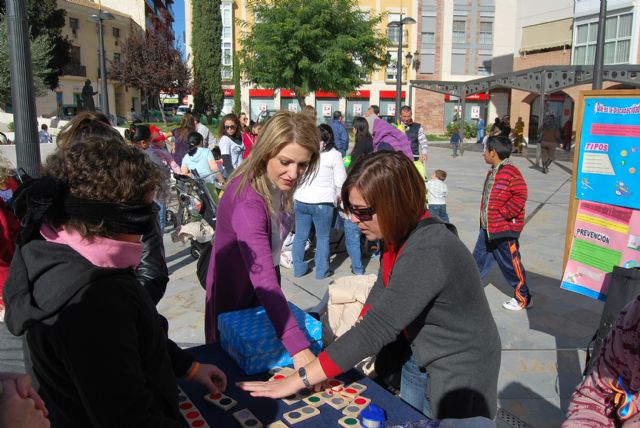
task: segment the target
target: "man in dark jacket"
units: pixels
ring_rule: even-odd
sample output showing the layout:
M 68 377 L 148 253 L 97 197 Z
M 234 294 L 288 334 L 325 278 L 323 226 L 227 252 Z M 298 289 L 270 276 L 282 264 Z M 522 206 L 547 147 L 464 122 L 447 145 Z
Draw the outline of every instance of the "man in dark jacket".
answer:
M 336 149 L 340 152 L 343 157 L 345 156 L 348 148 L 349 140 L 345 127 L 343 123 L 343 117 L 341 111 L 335 111 L 333 114 L 333 119 L 329 125 L 331 126 L 334 136 L 335 145 Z

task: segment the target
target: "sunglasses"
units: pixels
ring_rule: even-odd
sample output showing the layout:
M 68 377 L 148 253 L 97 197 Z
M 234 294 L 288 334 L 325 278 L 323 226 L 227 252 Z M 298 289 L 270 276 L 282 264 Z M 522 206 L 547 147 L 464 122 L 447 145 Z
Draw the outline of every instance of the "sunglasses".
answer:
M 372 220 L 372 218 L 375 212 L 373 208 L 369 207 L 363 208 L 359 208 L 349 207 L 348 210 L 351 214 L 355 216 L 359 221 L 368 221 Z
M 234 125 L 225 125 L 224 128 L 227 129 L 236 129 L 236 126 Z

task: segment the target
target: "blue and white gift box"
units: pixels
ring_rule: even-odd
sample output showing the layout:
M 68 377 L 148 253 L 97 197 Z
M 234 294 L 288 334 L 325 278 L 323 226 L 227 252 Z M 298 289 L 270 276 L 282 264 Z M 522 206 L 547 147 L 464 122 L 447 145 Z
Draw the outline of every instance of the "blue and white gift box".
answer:
M 247 374 L 254 374 L 267 371 L 276 366 L 285 366 L 293 364 L 292 358 L 277 336 L 274 328 L 264 308 L 260 306 L 252 308 L 219 314 L 218 325 L 221 346 Z M 322 350 L 322 326 L 321 322 L 312 317 L 293 304 L 289 303 L 291 311 L 300 327 L 304 326 L 303 331 L 311 344 L 311 351 L 316 355 Z

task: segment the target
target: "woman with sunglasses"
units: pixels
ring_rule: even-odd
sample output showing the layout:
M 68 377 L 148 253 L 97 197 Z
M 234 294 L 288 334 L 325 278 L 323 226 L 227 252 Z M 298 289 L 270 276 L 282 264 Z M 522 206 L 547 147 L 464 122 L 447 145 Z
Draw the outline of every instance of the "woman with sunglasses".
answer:
M 230 175 L 242 162 L 245 149 L 242 139 L 241 123 L 236 115 L 232 114 L 226 114 L 223 118 L 220 124 L 219 133 L 219 145 L 223 161 L 223 165 L 226 173 Z
M 259 144 L 253 147 L 251 155 L 232 174 L 226 186 L 218 208 L 215 240 L 206 280 L 205 337 L 207 343 L 218 342 L 217 320 L 220 313 L 260 306 L 264 307 L 277 335 L 293 359 L 295 368 L 303 366 L 315 357 L 309 349 L 310 344 L 292 314 L 280 286 L 279 262 L 282 244 L 292 224 L 293 204 L 293 194 L 300 183 L 306 180 L 315 173 L 319 157 L 319 133 L 312 119 L 305 115 L 281 111 L 268 120 L 262 129 Z
M 375 355 L 391 344 L 402 367 L 400 398 L 434 419 L 479 417 L 494 418 L 497 405 L 497 384 L 501 353 L 500 340 L 473 257 L 463 243 L 438 220 L 430 218 L 425 206 L 425 188 L 423 180 L 411 160 L 405 154 L 394 152 L 379 152 L 364 158 L 352 167 L 342 189 L 342 200 L 354 221 L 369 240 L 381 240 L 383 244 L 381 268 L 358 321 L 351 329 L 326 348 L 312 363 L 285 379 L 271 382 L 244 382 L 241 387 L 255 396 L 285 397 L 305 387 L 309 387 L 348 370 L 367 356 Z

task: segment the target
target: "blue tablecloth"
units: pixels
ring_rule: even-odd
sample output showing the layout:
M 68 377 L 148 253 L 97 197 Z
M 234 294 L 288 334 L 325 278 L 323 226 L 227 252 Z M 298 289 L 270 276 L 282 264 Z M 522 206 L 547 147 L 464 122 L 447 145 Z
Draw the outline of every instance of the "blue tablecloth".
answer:
M 198 361 L 215 364 L 227 374 L 228 386 L 225 394 L 235 399 L 238 403 L 234 408 L 226 412 L 204 400 L 207 390 L 198 383 L 180 381 L 180 385 L 211 426 L 220 427 L 235 427 L 239 426 L 231 414 L 246 407 L 266 426 L 271 423 L 280 420 L 289 425 L 283 418 L 282 414 L 303 406 L 304 402 L 298 402 L 292 405 L 287 405 L 281 400 L 251 397 L 248 393 L 239 389 L 234 383 L 247 380 L 266 380 L 271 376 L 267 373 L 252 375 L 246 375 L 230 357 L 217 345 L 203 345 L 186 350 L 195 356 Z M 367 386 L 367 390 L 361 395 L 371 399 L 373 403 L 385 410 L 387 419 L 386 424 L 398 424 L 426 419 L 423 415 L 397 397 L 389 393 L 367 377 L 363 377 L 359 372 L 353 370 L 338 378 L 346 383 L 357 381 Z M 320 415 L 294 425 L 296 428 L 339 427 L 338 420 L 343 416 L 341 412 L 327 405 L 321 405 L 320 410 Z

